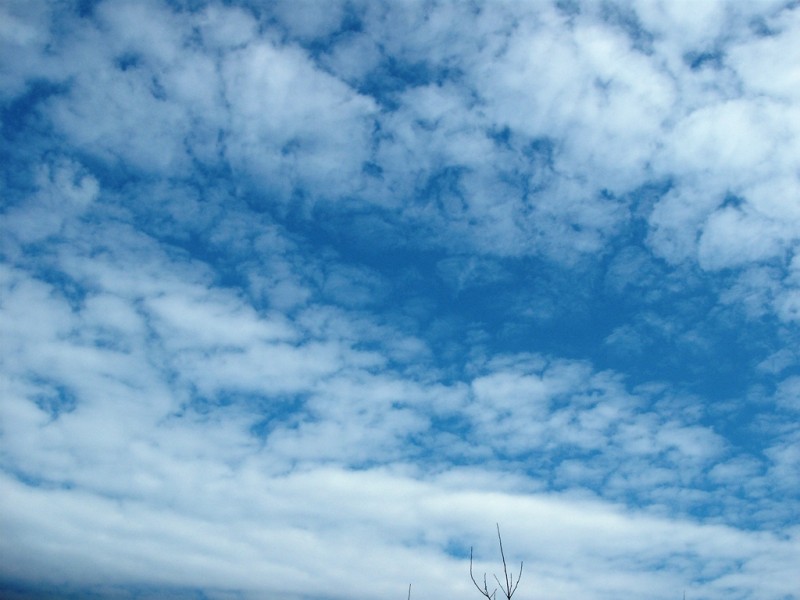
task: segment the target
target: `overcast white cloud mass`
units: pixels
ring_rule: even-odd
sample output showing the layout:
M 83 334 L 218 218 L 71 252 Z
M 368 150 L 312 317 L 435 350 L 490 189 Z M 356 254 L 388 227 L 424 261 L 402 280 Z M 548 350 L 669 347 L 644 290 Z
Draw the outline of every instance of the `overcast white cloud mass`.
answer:
M 670 2 L 655 0 L 406 1 L 2 0 L 0 15 L 0 597 L 17 599 L 130 598 L 349 600 L 405 597 L 410 582 L 414 599 L 478 597 L 468 577 L 471 545 L 478 573 L 497 571 L 495 522 L 503 527 L 506 556 L 526 563 L 517 598 L 608 600 L 630 599 L 786 600 L 800 598 L 800 145 L 800 5 L 788 0 Z

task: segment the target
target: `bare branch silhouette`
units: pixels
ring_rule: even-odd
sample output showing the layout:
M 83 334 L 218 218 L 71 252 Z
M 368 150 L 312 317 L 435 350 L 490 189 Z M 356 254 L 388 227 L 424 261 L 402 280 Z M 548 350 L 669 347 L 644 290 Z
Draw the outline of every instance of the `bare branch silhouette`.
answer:
M 491 594 L 488 592 L 488 588 L 486 574 L 484 574 L 484 585 L 483 590 L 475 579 L 473 573 L 473 550 L 471 546 L 470 553 L 470 576 L 474 584 L 480 593 L 490 600 L 494 599 L 496 592 L 496 588 Z
M 509 574 L 500 531 L 499 524 L 497 524 L 497 530 L 504 575 L 504 583 L 500 581 L 496 574 L 494 578 L 507 600 L 511 600 L 512 596 L 516 591 L 521 579 L 523 564 L 521 560 L 519 573 L 515 583 L 513 572 Z M 496 595 L 497 588 L 489 594 L 486 574 L 484 572 L 483 585 L 483 589 L 476 580 L 473 573 L 473 551 L 471 547 L 470 552 L 470 576 L 478 591 L 489 600 L 494 600 Z

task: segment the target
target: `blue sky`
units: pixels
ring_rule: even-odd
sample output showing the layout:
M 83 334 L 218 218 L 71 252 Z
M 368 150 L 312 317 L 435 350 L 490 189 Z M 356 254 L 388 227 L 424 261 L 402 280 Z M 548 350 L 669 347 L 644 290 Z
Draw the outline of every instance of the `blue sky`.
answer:
M 479 571 L 497 571 L 496 522 L 503 528 L 506 555 L 526 562 L 517 598 L 608 600 L 623 598 L 798 599 L 800 552 L 800 8 L 796 2 L 529 1 L 465 2 L 116 0 L 56 2 L 0 1 L 0 339 L 0 594 L 5 598 L 148 598 L 329 600 L 406 597 L 409 582 L 415 599 L 477 596 L 468 577 L 470 545 Z

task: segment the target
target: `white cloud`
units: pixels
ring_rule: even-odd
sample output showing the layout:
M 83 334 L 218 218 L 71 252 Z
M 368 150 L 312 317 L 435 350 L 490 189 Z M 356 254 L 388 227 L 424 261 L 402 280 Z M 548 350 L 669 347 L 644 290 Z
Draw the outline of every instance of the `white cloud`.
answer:
M 526 559 L 525 585 L 550 598 L 672 597 L 686 586 L 691 596 L 786 599 L 800 546 L 795 522 L 798 461 L 796 353 L 792 351 L 800 308 L 800 279 L 795 45 L 798 10 L 763 4 L 640 2 L 628 8 L 586 1 L 576 13 L 551 5 L 439 3 L 335 4 L 326 12 L 284 3 L 252 11 L 214 2 L 194 12 L 154 2 L 97 3 L 90 18 L 42 3 L 6 3 L 0 10 L 5 109 L 34 82 L 56 84 L 3 126 L 23 151 L 4 172 L 0 304 L 2 412 L 0 579 L 109 587 L 134 584 L 201 588 L 210 595 L 362 598 L 403 594 L 410 579 L 417 597 L 470 593 L 466 557 L 474 542 L 478 569 L 492 571 L 493 522 L 502 523 L 509 547 Z M 579 356 L 588 347 L 566 339 L 572 358 L 535 353 L 560 341 L 543 326 L 499 356 L 505 333 L 545 303 L 550 313 L 537 322 L 580 339 L 583 334 L 653 363 L 663 359 L 653 339 L 702 350 L 705 323 L 685 323 L 699 313 L 740 325 L 737 310 L 777 331 L 748 356 L 765 386 L 724 402 L 687 396 L 676 382 L 631 387 L 639 375 L 597 367 Z M 608 305 L 555 324 L 576 295 L 597 293 Z M 747 399 L 754 433 L 726 420 L 725 411 Z M 694 287 L 702 287 L 701 303 L 720 305 L 689 312 Z M 554 269 L 566 283 L 556 291 L 541 270 Z M 507 295 L 519 295 L 501 310 L 492 307 Z M 597 364 L 634 364 L 602 355 Z M 369 244 L 335 247 L 339 237 Z M 354 14 L 361 25 L 337 31 Z M 758 22 L 772 34 L 752 33 Z
M 39 167 L 35 180 L 36 192 L 25 205 L 12 208 L 5 216 L 5 229 L 23 243 L 39 241 L 49 236 L 61 233 L 66 223 L 82 214 L 97 197 L 99 193 L 99 185 L 96 179 L 82 168 L 80 164 L 66 159 L 61 159 Z
M 526 556 L 523 584 L 555 598 L 566 598 L 577 589 L 596 599 L 612 598 L 625 590 L 640 590 L 654 579 L 660 581 L 658 597 L 672 597 L 676 588 L 685 586 L 687 575 L 702 574 L 708 581 L 694 592 L 716 597 L 726 594 L 726 585 L 757 590 L 767 599 L 789 593 L 791 566 L 797 551 L 790 531 L 783 539 L 641 515 L 630 516 L 596 502 L 544 496 L 525 496 L 436 485 L 436 481 L 416 482 L 399 473 L 376 470 L 357 473 L 331 469 L 319 469 L 283 477 L 266 478 L 251 466 L 241 468 L 228 483 L 212 470 L 192 483 L 195 511 L 155 510 L 143 502 L 120 502 L 81 491 L 36 490 L 6 479 L 3 514 L 15 517 L 5 543 L 30 550 L 21 571 L 39 577 L 39 569 L 54 558 L 68 556 L 74 567 L 71 571 L 45 570 L 51 580 L 95 581 L 99 574 L 107 584 L 142 581 L 230 589 L 233 583 L 247 595 L 290 592 L 361 598 L 399 593 L 413 577 L 415 593 L 428 598 L 444 592 L 469 592 L 466 555 L 450 558 L 441 553 L 445 543 L 475 544 L 477 573 L 496 570 L 492 527 L 482 524 L 496 519 L 504 523 L 505 546 L 510 560 Z M 338 522 L 330 522 L 313 499 L 326 496 L 339 512 Z M 758 556 L 772 557 L 772 584 L 765 590 L 758 574 L 764 570 Z M 368 586 L 354 573 L 381 573 Z M 741 574 L 732 581 L 726 570 L 742 562 Z M 212 520 L 201 519 L 199 514 L 216 503 Z M 89 543 L 75 546 L 72 541 L 79 530 Z M 379 530 L 389 514 L 393 528 Z M 228 513 L 242 515 L 233 521 Z
M 247 10 L 234 6 L 225 7 L 215 4 L 211 4 L 203 11 L 199 20 L 204 42 L 220 49 L 225 49 L 247 45 L 258 35 L 258 25 L 254 17 Z
M 796 322 L 800 321 L 800 290 L 795 288 L 786 291 L 777 298 L 775 303 L 778 315 L 783 321 L 790 322 Z
M 780 383 L 776 392 L 776 401 L 785 408 L 791 411 L 800 411 L 800 377 L 794 376 L 786 379 Z
M 359 95 L 340 81 L 318 69 L 300 49 L 261 41 L 227 55 L 222 68 L 226 96 L 231 108 L 230 134 L 226 154 L 236 165 L 240 165 L 254 175 L 261 184 L 278 192 L 281 197 L 289 198 L 293 190 L 289 186 L 309 186 L 316 196 L 345 195 L 358 192 L 363 162 L 367 160 L 375 105 L 369 98 Z
M 252 308 L 246 305 L 238 305 L 235 300 L 222 294 L 209 293 L 203 289 L 196 289 L 191 296 L 169 295 L 160 295 L 147 301 L 148 312 L 162 323 L 166 338 L 174 338 L 180 347 L 223 348 L 231 347 L 242 348 L 261 342 L 270 342 L 294 340 L 298 337 L 297 332 L 281 318 L 265 318 L 255 313 Z
M 559 474 L 574 485 L 590 485 L 613 498 L 642 492 L 658 503 L 658 497 L 668 488 L 678 493 L 677 482 L 701 481 L 705 468 L 727 452 L 725 440 L 709 428 L 671 415 L 661 415 L 642 408 L 651 404 L 650 398 L 629 394 L 613 374 L 592 372 L 587 364 L 562 361 L 549 365 L 497 370 L 472 381 L 473 398 L 465 410 L 474 424 L 474 440 L 499 452 L 517 456 L 536 455 L 557 450 L 565 456 L 580 456 L 580 463 L 568 459 L 558 469 Z
M 349 83 L 322 69 L 311 55 L 279 37 L 245 10 L 211 5 L 188 19 L 200 28 L 205 47 L 191 39 L 191 28 L 158 3 L 101 4 L 96 11 L 98 27 L 82 22 L 61 43 L 63 56 L 40 64 L 61 64 L 72 77 L 70 93 L 50 100 L 47 111 L 61 129 L 87 151 L 155 171 L 186 169 L 194 156 L 210 164 L 224 156 L 237 173 L 253 176 L 265 194 L 285 198 L 305 193 L 305 202 L 359 196 L 385 206 L 396 206 L 419 194 L 426 174 L 447 166 L 462 169 L 456 189 L 443 195 L 438 206 L 404 210 L 407 218 L 450 230 L 436 241 L 503 255 L 542 254 L 568 263 L 601 250 L 630 221 L 626 204 L 603 194 L 627 194 L 650 180 L 672 178 L 674 190 L 658 203 L 649 220 L 651 248 L 671 262 L 698 260 L 703 266 L 743 266 L 785 249 L 794 228 L 768 225 L 760 228 L 760 248 L 743 255 L 719 236 L 713 213 L 731 192 L 774 221 L 794 213 L 779 198 L 796 196 L 797 121 L 782 84 L 773 90 L 765 81 L 791 81 L 791 37 L 797 16 L 777 3 L 747 7 L 709 2 L 700 10 L 683 5 L 647 2 L 637 5 L 623 28 L 599 6 L 587 2 L 576 16 L 545 6 L 532 13 L 507 4 L 476 12 L 451 4 L 432 7 L 424 20 L 420 5 L 363 8 L 362 27 L 335 38 L 318 60 Z M 457 72 L 453 82 L 411 81 L 392 96 L 399 108 L 379 112 L 377 102 L 355 91 L 371 77 L 379 79 L 390 55 L 423 73 Z M 292 38 L 307 43 L 339 28 L 345 8 L 338 4 L 317 21 L 280 5 L 270 13 Z M 682 58 L 692 52 L 717 52 L 726 68 L 689 69 Z M 536 158 L 520 161 L 520 152 L 536 140 L 550 143 L 550 163 L 543 169 Z M 776 35 L 755 38 L 748 27 L 756 18 L 768 24 Z M 359 72 L 340 53 L 359 46 Z M 634 32 L 652 35 L 651 45 L 637 49 Z M 383 171 L 379 178 L 365 176 L 361 169 L 369 162 Z M 508 149 L 490 139 L 508 126 Z M 123 71 L 113 61 L 130 61 Z M 383 57 L 373 46 L 381 38 Z M 710 230 L 697 242 L 708 221 Z
M 44 72 L 50 75 L 56 75 L 41 58 L 48 41 L 48 24 L 51 8 L 45 1 L 11 1 L 3 3 L 0 9 L 0 47 L 5 58 L 0 74 L 0 93 L 5 101 L 27 90 L 31 74 Z
M 748 40 L 731 48 L 727 53 L 726 60 L 742 79 L 749 94 L 765 95 L 787 104 L 798 99 L 798 84 L 800 80 L 800 50 L 794 40 L 794 36 L 800 17 L 795 10 L 782 10 L 774 16 L 770 15 L 766 22 L 767 27 L 773 30 L 773 35 Z
M 781 236 L 781 226 L 758 215 L 731 208 L 722 208 L 711 215 L 705 225 L 698 245 L 698 257 L 701 267 L 708 269 L 714 269 L 736 267 L 780 256 L 783 250 Z
M 699 109 L 682 118 L 670 133 L 670 137 L 662 154 L 663 170 L 681 176 L 690 174 L 699 179 L 709 180 L 718 190 L 721 185 L 734 192 L 738 191 L 744 183 L 759 175 L 759 171 L 767 167 L 774 148 L 771 132 L 780 124 L 767 122 L 770 113 L 763 110 L 758 104 L 748 100 L 723 101 Z
M 270 5 L 269 10 L 277 17 L 280 24 L 287 28 L 292 36 L 305 40 L 312 40 L 328 36 L 339 30 L 347 5 L 343 2 L 336 1 L 328 4 L 325 10 L 319 10 L 319 5 L 313 0 L 280 0 Z

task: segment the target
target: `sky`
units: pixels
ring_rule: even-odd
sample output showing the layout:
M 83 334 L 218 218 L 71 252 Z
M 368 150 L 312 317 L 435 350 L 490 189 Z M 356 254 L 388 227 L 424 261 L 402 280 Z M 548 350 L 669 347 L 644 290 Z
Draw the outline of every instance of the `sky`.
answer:
M 491 0 L 315 0 L 0 0 L 0 596 L 5 599 L 357 600 L 407 598 L 480 598 L 468 577 L 472 547 L 476 575 L 501 573 L 496 524 L 510 565 L 525 563 L 516 599 L 789 600 L 800 594 L 800 414 L 800 3 L 786 0 Z

